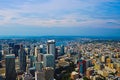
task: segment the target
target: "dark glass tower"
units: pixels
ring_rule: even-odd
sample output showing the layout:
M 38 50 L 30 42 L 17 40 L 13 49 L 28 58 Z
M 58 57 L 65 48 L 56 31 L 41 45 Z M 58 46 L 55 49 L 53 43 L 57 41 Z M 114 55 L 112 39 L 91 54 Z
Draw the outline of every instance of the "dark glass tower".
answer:
M 47 54 L 53 54 L 55 57 L 55 40 L 48 40 L 47 43 Z
M 2 45 L 0 45 L 0 62 L 2 60 Z M 1 63 L 0 63 L 0 67 L 2 67 Z
M 80 74 L 85 75 L 86 73 L 86 61 L 81 59 L 79 61 L 78 59 L 78 64 L 79 72 Z
M 20 48 L 20 45 L 16 44 L 15 44 L 13 48 L 15 56 L 18 56 L 18 52 Z
M 2 46 L 0 44 L 0 62 L 2 59 Z
M 6 59 L 5 57 L 6 63 L 6 71 L 5 76 L 6 74 L 6 80 L 16 80 L 16 76 L 15 65 L 15 55 L 14 54 L 13 54 L 6 55 Z
M 23 47 L 23 45 L 20 45 L 20 48 L 18 52 L 19 56 L 19 60 L 20 68 L 21 71 L 26 71 L 26 53 Z

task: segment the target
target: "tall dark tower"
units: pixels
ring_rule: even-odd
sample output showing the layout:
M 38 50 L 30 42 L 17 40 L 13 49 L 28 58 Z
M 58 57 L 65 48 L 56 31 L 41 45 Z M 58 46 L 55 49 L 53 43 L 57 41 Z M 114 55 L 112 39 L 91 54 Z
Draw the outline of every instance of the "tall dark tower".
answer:
M 0 62 L 2 59 L 2 45 L 0 45 Z
M 20 70 L 22 71 L 26 71 L 26 53 L 23 47 L 23 45 L 20 45 L 20 48 L 18 52 L 19 56 L 19 60 Z
M 64 45 L 61 45 L 60 50 L 60 55 L 64 55 Z
M 16 80 L 16 76 L 15 65 L 15 55 L 14 54 L 13 54 L 6 55 L 6 59 L 5 57 L 6 63 L 6 71 L 5 76 L 6 74 L 6 80 Z
M 0 67 L 2 67 L 1 61 L 2 59 L 2 45 L 0 45 Z
M 55 40 L 48 40 L 47 43 L 47 54 L 53 54 L 55 57 Z
M 85 75 L 86 73 L 86 61 L 81 59 L 79 59 L 78 62 L 78 66 L 79 74 Z
M 15 44 L 13 48 L 15 56 L 18 56 L 18 52 L 20 48 L 20 45 L 16 44 Z

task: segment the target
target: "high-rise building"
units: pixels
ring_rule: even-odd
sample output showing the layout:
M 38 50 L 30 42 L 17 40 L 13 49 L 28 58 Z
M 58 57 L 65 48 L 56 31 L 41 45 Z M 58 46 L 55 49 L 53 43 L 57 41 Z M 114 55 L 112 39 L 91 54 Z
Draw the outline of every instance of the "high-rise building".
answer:
M 0 45 L 0 50 L 2 50 L 2 45 Z
M 65 46 L 61 45 L 60 50 L 60 55 L 64 55 L 64 47 Z
M 55 48 L 55 55 L 54 56 L 56 60 L 58 56 L 58 48 Z
M 27 64 L 26 71 L 22 76 L 22 80 L 33 80 L 33 77 L 31 73 L 29 71 L 28 66 Z
M 6 80 L 16 80 L 16 76 L 15 65 L 15 55 L 13 54 L 8 54 L 10 55 L 6 55 L 6 71 L 5 76 L 6 74 Z
M 46 50 L 45 45 L 40 45 L 40 53 L 41 53 L 45 54 L 46 52 Z
M 34 67 L 34 65 L 36 61 L 36 56 L 32 55 L 30 55 L 30 67 Z
M 35 80 L 54 80 L 54 69 L 50 67 L 47 67 L 43 69 L 44 70 L 40 72 L 38 71 L 35 72 Z
M 36 71 L 42 71 L 43 66 L 43 62 L 35 62 L 35 65 Z
M 3 54 L 5 55 L 9 54 L 9 45 L 8 44 L 4 44 L 3 47 Z
M 8 51 L 9 49 L 9 54 L 13 54 L 14 52 L 13 53 L 13 49 L 14 48 L 10 47 L 9 47 Z
M 40 54 L 40 49 L 37 45 L 35 48 L 35 56 L 38 57 L 39 52 Z
M 48 40 L 47 43 L 47 54 L 51 54 L 55 55 L 55 40 Z
M 43 61 L 44 63 L 44 67 L 50 67 L 54 68 L 55 63 L 54 59 L 54 55 L 52 54 L 44 54 Z
M 14 47 L 14 52 L 15 56 L 18 56 L 18 52 L 20 48 L 20 45 L 19 44 L 15 44 Z
M 85 75 L 86 71 L 86 61 L 81 59 L 79 61 L 78 59 L 78 64 L 79 72 L 80 74 Z
M 20 45 L 20 48 L 18 52 L 19 54 L 19 58 L 20 70 L 22 71 L 26 71 L 26 53 L 23 47 L 23 45 Z
M 39 55 L 38 53 L 37 61 L 39 62 L 43 61 L 43 58 L 44 54 L 40 53 Z
M 2 45 L 0 45 L 0 62 L 2 59 Z
M 35 80 L 45 80 L 45 76 L 44 78 L 45 75 L 44 72 L 38 71 L 36 71 L 35 74 Z
M 25 49 L 26 54 L 29 55 L 30 55 L 30 49 L 31 48 L 27 47 Z
M 14 43 L 8 43 L 9 47 L 13 47 L 12 48 L 14 47 Z

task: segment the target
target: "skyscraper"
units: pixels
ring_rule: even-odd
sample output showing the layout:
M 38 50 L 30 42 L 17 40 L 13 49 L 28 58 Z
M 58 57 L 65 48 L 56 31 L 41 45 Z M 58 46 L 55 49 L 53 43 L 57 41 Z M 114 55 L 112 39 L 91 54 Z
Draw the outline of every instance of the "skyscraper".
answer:
M 46 50 L 45 45 L 40 45 L 40 53 L 41 53 L 45 54 L 46 52 Z
M 79 72 L 80 74 L 85 75 L 86 71 L 86 61 L 81 59 L 79 61 L 78 59 L 78 64 Z
M 55 40 L 48 40 L 47 43 L 47 54 L 51 54 L 55 55 Z
M 34 53 L 37 58 L 38 56 L 38 55 L 40 52 L 40 47 L 36 46 L 35 49 L 35 53 Z
M 55 63 L 54 59 L 54 55 L 52 54 L 44 54 L 43 60 L 44 64 L 43 63 L 44 67 L 50 67 L 54 68 Z
M 5 74 L 6 76 L 6 80 L 16 80 L 16 76 L 15 65 L 15 55 L 13 54 L 8 54 L 10 55 L 6 55 L 6 74 Z
M 35 80 L 54 80 L 54 69 L 50 67 L 45 67 L 41 72 L 37 71 L 35 73 Z
M 40 53 L 39 55 L 38 53 L 37 61 L 39 62 L 43 61 L 43 58 L 44 54 Z
M 35 65 L 36 71 L 42 71 L 43 66 L 43 62 L 35 62 Z
M 64 45 L 61 45 L 60 50 L 60 55 L 64 55 Z
M 22 80 L 33 80 L 33 76 L 32 75 L 29 71 L 28 69 L 28 65 L 27 64 L 26 71 L 22 76 Z
M 0 45 L 0 62 L 2 59 L 2 45 Z
M 15 56 L 18 56 L 18 52 L 20 48 L 20 45 L 16 44 L 16 46 L 15 44 L 13 50 L 14 48 L 14 52 Z
M 19 54 L 19 58 L 20 70 L 22 71 L 26 71 L 26 53 L 23 47 L 23 45 L 20 45 L 20 48 L 18 52 Z
M 30 55 L 30 67 L 33 67 L 36 61 L 36 56 Z

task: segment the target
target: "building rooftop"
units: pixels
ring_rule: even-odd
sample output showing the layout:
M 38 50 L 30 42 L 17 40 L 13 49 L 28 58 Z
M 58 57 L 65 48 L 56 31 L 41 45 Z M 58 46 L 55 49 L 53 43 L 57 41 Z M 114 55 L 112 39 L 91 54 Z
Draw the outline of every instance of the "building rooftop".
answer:
M 15 55 L 13 54 L 9 54 L 8 56 L 7 54 L 5 58 L 15 58 Z
M 46 42 L 51 43 L 53 42 L 54 44 L 55 40 L 49 40 Z

